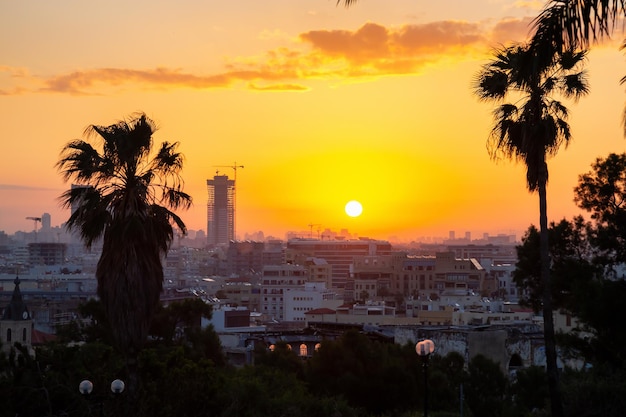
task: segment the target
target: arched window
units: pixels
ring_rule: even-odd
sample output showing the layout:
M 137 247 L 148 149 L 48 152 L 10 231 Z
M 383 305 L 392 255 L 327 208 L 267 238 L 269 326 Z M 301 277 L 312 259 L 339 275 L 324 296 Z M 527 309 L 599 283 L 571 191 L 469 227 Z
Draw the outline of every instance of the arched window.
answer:
M 300 356 L 305 357 L 308 355 L 308 349 L 306 345 L 304 343 L 300 345 Z
M 509 362 L 509 371 L 514 371 L 523 367 L 523 363 L 522 359 L 518 353 L 512 355 Z
M 315 351 L 318 351 L 320 349 L 321 345 L 322 344 L 318 343 L 315 345 Z
M 12 336 L 11 331 L 11 329 L 7 329 L 7 334 L 6 338 L 7 342 L 11 342 L 12 337 L 10 336 Z
M 22 331 L 22 341 L 24 341 L 24 343 L 27 339 L 27 332 L 26 328 L 23 328 Z
M 269 346 L 269 350 L 273 352 L 275 350 L 275 346 L 276 345 L 272 344 Z

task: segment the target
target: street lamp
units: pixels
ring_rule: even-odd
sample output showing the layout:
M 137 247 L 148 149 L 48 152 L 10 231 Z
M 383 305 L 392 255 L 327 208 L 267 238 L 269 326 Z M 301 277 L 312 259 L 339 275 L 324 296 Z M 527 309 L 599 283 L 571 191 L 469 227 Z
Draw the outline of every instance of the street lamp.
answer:
M 79 385 L 79 391 L 82 395 L 89 396 L 92 392 L 94 387 L 93 383 L 89 380 L 82 380 Z M 110 388 L 112 393 L 116 396 L 120 394 L 124 391 L 125 387 L 125 383 L 120 379 L 116 379 L 111 382 Z M 104 414 L 104 402 L 102 397 L 99 403 L 100 411 L 100 415 L 103 416 Z
M 424 379 L 424 412 L 423 416 L 428 417 L 428 363 L 430 355 L 435 351 L 435 345 L 433 341 L 429 339 L 425 339 L 417 343 L 415 347 L 417 354 L 421 357 L 423 361 Z

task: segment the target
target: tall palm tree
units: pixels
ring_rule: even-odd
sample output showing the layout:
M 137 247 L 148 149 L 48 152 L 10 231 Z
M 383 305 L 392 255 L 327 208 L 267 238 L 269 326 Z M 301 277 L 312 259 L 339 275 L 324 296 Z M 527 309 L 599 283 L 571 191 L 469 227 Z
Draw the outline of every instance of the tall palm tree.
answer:
M 475 80 L 474 91 L 480 100 L 499 103 L 493 113 L 495 123 L 488 140 L 488 147 L 492 158 L 505 157 L 521 161 L 526 167 L 526 184 L 530 192 L 537 192 L 539 197 L 540 225 L 541 278 L 544 285 L 543 300 L 544 334 L 548 379 L 550 389 L 552 416 L 563 416 L 559 387 L 551 292 L 546 186 L 548 181 L 547 159 L 556 154 L 561 146 L 568 143 L 572 135 L 567 121 L 568 109 L 553 97 L 557 94 L 576 100 L 588 93 L 588 84 L 586 75 L 582 68 L 586 53 L 569 51 L 559 55 L 552 55 L 552 61 L 540 66 L 534 49 L 529 45 L 517 45 L 503 48 L 496 52 L 495 59 L 484 65 Z M 515 99 L 515 103 L 502 103 L 512 95 Z
M 85 138 L 97 138 L 100 143 L 95 147 L 87 141 L 78 139 L 64 145 L 57 167 L 66 181 L 71 180 L 78 185 L 63 193 L 60 199 L 63 206 L 74 209 L 65 227 L 79 232 L 87 247 L 102 238 L 102 253 L 96 269 L 97 293 L 103 305 L 118 347 L 127 357 L 129 366 L 134 366 L 136 356 L 146 340 L 150 322 L 158 305 L 163 283 L 163 270 L 161 260 L 174 236 L 174 226 L 186 233 L 185 223 L 172 210 L 191 207 L 191 197 L 182 190 L 183 182 L 180 175 L 184 156 L 176 151 L 178 144 L 165 142 L 152 154 L 155 123 L 143 114 L 138 114 L 109 126 L 90 125 L 85 132 Z M 129 378 L 134 378 L 133 369 L 129 369 Z

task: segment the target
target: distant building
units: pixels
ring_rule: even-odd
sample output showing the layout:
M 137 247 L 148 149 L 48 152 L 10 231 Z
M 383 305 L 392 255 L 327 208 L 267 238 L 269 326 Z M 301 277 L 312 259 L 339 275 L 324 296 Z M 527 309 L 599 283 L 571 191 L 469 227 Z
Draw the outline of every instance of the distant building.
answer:
M 345 288 L 347 282 L 350 277 L 351 268 L 355 257 L 360 256 L 387 255 L 391 253 L 392 247 L 390 242 L 370 239 L 362 238 L 357 240 L 328 240 L 306 239 L 293 239 L 288 241 L 286 257 L 288 262 L 298 263 L 302 265 L 306 263 L 307 258 L 312 257 L 325 259 L 332 269 L 332 280 L 331 284 L 332 288 L 341 289 Z
M 472 258 L 467 259 L 457 258 L 453 252 L 441 252 L 436 255 L 435 262 L 435 279 L 433 287 L 439 294 L 465 294 L 472 292 L 483 295 L 489 295 L 496 292 L 498 287 L 496 280 L 488 276 L 485 270 L 476 259 Z
M 65 263 L 66 252 L 67 250 L 67 245 L 63 243 L 49 243 L 37 242 L 28 244 L 29 258 L 29 265 L 61 265 Z
M 208 245 L 226 244 L 235 238 L 235 181 L 228 179 L 228 175 L 215 175 L 212 180 L 207 180 L 208 197 L 207 210 L 207 241 Z
M 304 264 L 309 270 L 310 281 L 315 282 L 321 282 L 325 284 L 326 288 L 332 288 L 332 267 L 325 259 L 312 257 L 308 257 L 304 263 Z
M 394 278 L 392 281 L 392 289 L 407 296 L 419 297 L 420 294 L 427 294 L 432 290 L 435 277 L 436 256 L 417 256 L 415 257 L 408 257 L 401 261 L 401 266 L 398 271 L 394 274 Z
M 221 287 L 216 294 L 222 303 L 230 305 L 234 307 L 242 307 L 254 312 L 260 311 L 260 287 L 245 281 L 226 281 Z
M 293 322 L 300 322 L 305 323 L 305 313 L 309 311 L 321 308 L 326 308 L 337 309 L 342 303 L 342 301 L 333 290 L 327 289 L 325 283 L 321 282 L 307 282 L 302 288 L 292 289 L 287 289 L 283 294 L 283 302 L 284 306 L 283 313 L 284 321 Z
M 284 263 L 284 250 L 280 241 L 261 242 L 253 241 L 230 241 L 226 254 L 226 274 L 229 275 L 233 274 L 240 275 L 261 274 L 260 273 L 265 265 L 279 265 Z
M 260 312 L 272 319 L 277 321 L 281 321 L 285 320 L 284 294 L 290 290 L 299 290 L 304 289 L 305 283 L 309 281 L 309 273 L 306 267 L 298 265 L 285 264 L 283 265 L 269 265 L 264 267 L 261 282 L 261 289 Z
M 482 259 L 487 258 L 492 260 L 496 264 L 514 264 L 517 260 L 517 255 L 515 243 L 502 244 L 468 244 L 464 245 L 460 244 L 451 244 L 447 246 L 449 251 L 454 252 L 455 257 L 463 259 L 475 258 L 480 262 Z

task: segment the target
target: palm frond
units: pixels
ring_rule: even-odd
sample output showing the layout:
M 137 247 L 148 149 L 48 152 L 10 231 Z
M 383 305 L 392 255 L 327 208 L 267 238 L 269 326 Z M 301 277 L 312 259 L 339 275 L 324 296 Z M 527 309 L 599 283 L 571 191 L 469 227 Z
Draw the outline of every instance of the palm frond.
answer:
M 577 73 L 572 74 L 568 74 L 564 76 L 564 86 L 563 91 L 564 95 L 568 98 L 572 98 L 574 101 L 578 101 L 581 97 L 587 95 L 590 90 L 589 88 L 588 75 L 586 71 L 582 71 Z
M 338 5 L 342 3 L 343 3 L 345 7 L 349 7 L 354 4 L 357 3 L 357 0 L 337 0 L 337 2 L 336 4 Z
M 67 144 L 63 149 L 61 153 L 61 158 L 56 165 L 57 169 L 61 171 L 61 174 L 64 180 L 74 179 L 80 182 L 89 182 L 95 176 L 101 175 L 103 172 L 102 168 L 104 168 L 103 159 L 97 150 L 88 143 L 81 140 L 74 140 Z
M 165 190 L 163 197 L 163 201 L 170 207 L 175 210 L 180 208 L 187 209 L 191 207 L 192 203 L 192 197 L 188 194 L 179 189 L 169 188 Z
M 568 49 L 586 48 L 591 44 L 611 35 L 620 17 L 626 17 L 626 0 L 552 0 L 548 4 L 534 21 L 535 34 L 533 42 L 539 49 L 559 52 Z
M 484 101 L 498 99 L 503 99 L 507 94 L 509 87 L 509 81 L 507 73 L 499 69 L 495 69 L 487 68 L 485 71 L 479 74 L 474 83 L 474 90 L 475 94 L 479 99 Z

